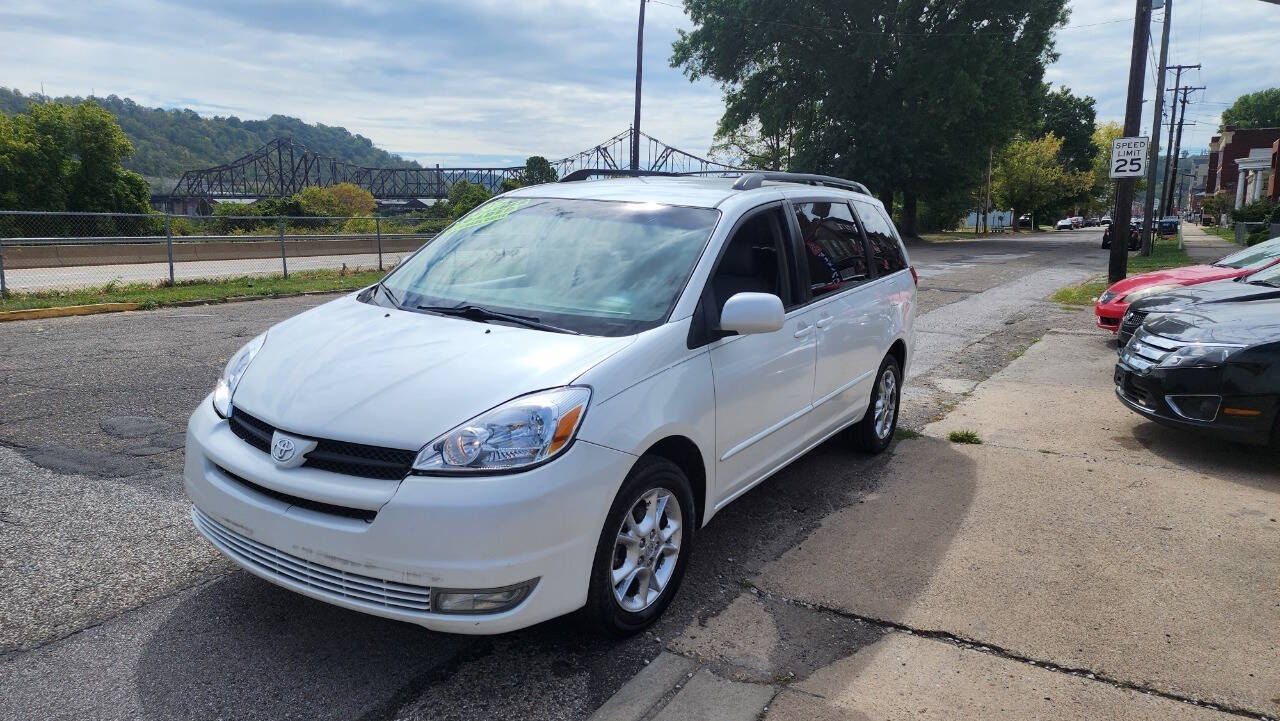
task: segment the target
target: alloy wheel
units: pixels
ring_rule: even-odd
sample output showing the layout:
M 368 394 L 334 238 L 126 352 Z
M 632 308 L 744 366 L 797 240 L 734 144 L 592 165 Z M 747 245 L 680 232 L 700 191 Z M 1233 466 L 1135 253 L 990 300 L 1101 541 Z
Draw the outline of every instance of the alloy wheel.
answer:
M 624 610 L 634 613 L 642 611 L 657 601 L 667 587 L 676 568 L 681 546 L 682 530 L 682 516 L 679 502 L 672 491 L 660 487 L 647 490 L 633 505 L 623 517 L 615 542 L 610 580 L 616 600 Z
M 874 429 L 877 437 L 883 440 L 891 433 L 896 414 L 897 402 L 897 378 L 892 368 L 886 368 L 879 381 L 877 397 L 874 408 Z

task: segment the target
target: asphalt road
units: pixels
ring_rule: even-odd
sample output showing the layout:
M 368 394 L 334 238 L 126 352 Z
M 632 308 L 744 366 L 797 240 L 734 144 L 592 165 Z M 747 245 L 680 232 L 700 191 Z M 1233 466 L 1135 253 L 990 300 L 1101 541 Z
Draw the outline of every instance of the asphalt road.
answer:
M 704 530 L 678 598 L 652 632 L 619 643 L 586 635 L 571 616 L 498 638 L 448 636 L 335 608 L 292 594 L 232 568 L 191 529 L 181 484 L 182 432 L 187 414 L 211 387 L 226 360 L 247 338 L 323 299 L 297 298 L 239 304 L 0 324 L 0 585 L 0 719 L 52 718 L 417 719 L 584 718 L 662 649 L 662 642 L 693 621 L 713 617 L 741 592 L 741 582 L 802 541 L 820 522 L 884 480 L 885 457 L 866 459 L 830 441 L 729 506 Z M 938 417 L 976 383 L 1000 369 L 1049 328 L 1083 321 L 1044 299 L 1052 290 L 1106 268 L 1095 230 L 914 246 L 909 249 L 921 275 L 918 353 L 904 405 L 902 426 L 916 429 Z M 812 643 L 815 655 L 833 654 L 860 640 L 824 633 Z M 817 638 L 796 627 L 797 638 Z

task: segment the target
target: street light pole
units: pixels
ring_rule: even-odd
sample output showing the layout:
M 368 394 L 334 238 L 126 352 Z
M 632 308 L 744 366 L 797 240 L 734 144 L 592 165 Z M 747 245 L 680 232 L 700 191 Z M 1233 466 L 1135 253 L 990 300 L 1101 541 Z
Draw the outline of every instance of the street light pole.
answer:
M 643 53 L 643 41 L 646 0 L 640 0 L 639 18 L 637 35 L 636 70 L 634 108 L 634 114 L 631 138 L 631 161 L 630 166 L 632 170 L 639 170 L 640 132 Z
M 1140 130 L 1143 88 L 1146 70 L 1146 55 L 1149 36 L 1152 0 L 1136 0 L 1135 19 L 1132 44 L 1124 129 L 1124 137 L 1136 137 Z M 1131 214 L 1136 178 L 1120 178 L 1117 182 L 1117 206 L 1113 215 L 1108 275 L 1110 282 L 1114 283 L 1125 278 L 1127 274 L 1128 246 Z

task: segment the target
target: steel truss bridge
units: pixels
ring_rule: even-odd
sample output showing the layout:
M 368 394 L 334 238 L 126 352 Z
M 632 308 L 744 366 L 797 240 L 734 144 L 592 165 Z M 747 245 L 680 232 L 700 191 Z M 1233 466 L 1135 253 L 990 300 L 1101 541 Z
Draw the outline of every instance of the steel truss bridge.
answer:
M 496 193 L 504 180 L 517 178 L 524 172 L 524 166 L 480 168 L 379 168 L 358 166 L 316 153 L 288 138 L 277 138 L 256 151 L 224 165 L 184 173 L 169 196 L 171 200 L 222 199 L 249 199 L 292 196 L 307 186 L 325 187 L 340 183 L 352 183 L 369 191 L 376 199 L 446 198 L 454 184 L 463 181 L 481 185 Z M 735 169 L 730 166 L 687 153 L 640 132 L 640 169 L 673 172 L 702 172 Z M 629 129 L 592 148 L 550 163 L 561 177 L 578 169 L 624 169 L 630 167 L 630 153 L 633 129 Z

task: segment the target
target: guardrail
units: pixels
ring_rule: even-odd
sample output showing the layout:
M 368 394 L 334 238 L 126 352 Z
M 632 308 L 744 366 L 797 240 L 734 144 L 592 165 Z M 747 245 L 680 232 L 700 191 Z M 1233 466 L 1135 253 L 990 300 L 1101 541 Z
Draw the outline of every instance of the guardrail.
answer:
M 7 296 L 10 291 L 56 290 L 116 283 L 174 283 L 180 280 L 279 273 L 287 277 L 292 269 L 339 268 L 383 271 L 434 237 L 444 220 L 406 217 L 190 216 L 159 214 L 57 213 L 0 210 L 0 294 Z

